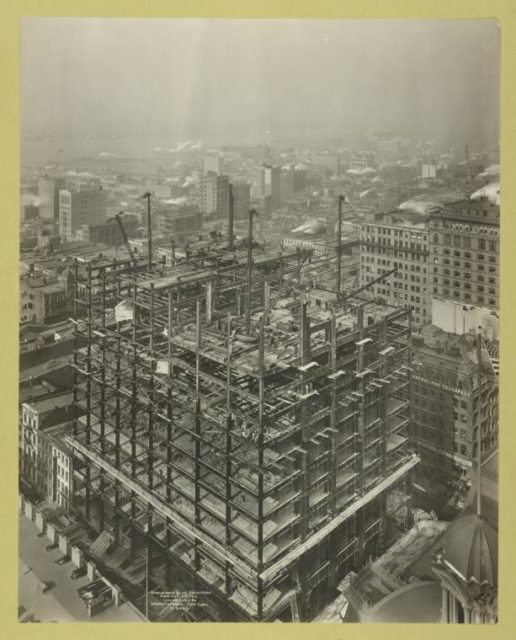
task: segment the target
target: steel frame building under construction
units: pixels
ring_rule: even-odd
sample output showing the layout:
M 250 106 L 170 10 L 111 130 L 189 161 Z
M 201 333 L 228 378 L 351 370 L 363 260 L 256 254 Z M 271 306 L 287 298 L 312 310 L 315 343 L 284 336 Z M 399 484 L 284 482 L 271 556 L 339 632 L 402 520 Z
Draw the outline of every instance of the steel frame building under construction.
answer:
M 408 476 L 418 460 L 408 446 L 410 382 L 410 311 L 353 298 L 327 306 L 289 284 L 305 257 L 298 253 L 261 254 L 250 261 L 236 251 L 206 267 L 206 256 L 166 268 L 123 261 L 89 266 L 86 278 L 76 277 L 76 335 L 74 400 L 78 410 L 69 444 L 74 452 L 74 506 L 99 533 L 104 532 L 112 546 L 125 549 L 130 557 L 145 553 L 147 584 L 209 592 L 209 604 L 198 617 L 223 621 L 311 620 L 334 594 L 341 579 L 378 554 L 385 542 L 388 513 L 406 499 Z

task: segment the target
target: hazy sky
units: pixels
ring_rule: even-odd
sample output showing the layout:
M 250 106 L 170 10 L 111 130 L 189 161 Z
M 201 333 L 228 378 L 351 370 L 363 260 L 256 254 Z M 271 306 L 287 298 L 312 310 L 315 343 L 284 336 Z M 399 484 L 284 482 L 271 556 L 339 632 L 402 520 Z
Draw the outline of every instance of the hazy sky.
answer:
M 499 87 L 499 29 L 496 21 L 392 21 L 276 20 L 221 20 L 29 18 L 22 20 L 21 97 L 22 133 L 69 135 L 167 136 L 173 139 L 198 138 L 219 143 L 265 138 L 269 128 L 273 140 L 304 138 L 385 127 L 406 130 L 421 137 L 439 136 L 495 143 L 498 133 Z

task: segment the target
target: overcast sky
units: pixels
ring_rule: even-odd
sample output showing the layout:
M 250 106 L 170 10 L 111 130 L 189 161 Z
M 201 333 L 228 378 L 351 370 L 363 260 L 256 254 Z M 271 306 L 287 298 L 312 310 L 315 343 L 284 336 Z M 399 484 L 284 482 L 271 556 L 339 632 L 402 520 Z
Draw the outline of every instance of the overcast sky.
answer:
M 219 143 L 265 138 L 269 128 L 273 140 L 302 140 L 318 135 L 383 128 L 400 129 L 421 137 L 441 136 L 455 140 L 476 140 L 493 144 L 498 136 L 499 82 L 499 28 L 495 21 L 446 21 L 225 20 L 27 18 L 22 20 L 21 77 L 22 133 L 65 135 L 166 136 L 175 140 L 198 138 Z

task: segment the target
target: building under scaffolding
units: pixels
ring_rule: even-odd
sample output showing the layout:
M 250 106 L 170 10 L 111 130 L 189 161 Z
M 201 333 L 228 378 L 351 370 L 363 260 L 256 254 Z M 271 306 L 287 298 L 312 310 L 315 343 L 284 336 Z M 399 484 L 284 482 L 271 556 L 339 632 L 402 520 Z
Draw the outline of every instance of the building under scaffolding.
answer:
M 198 618 L 224 621 L 311 620 L 336 593 L 336 585 L 352 570 L 356 571 L 385 547 L 388 515 L 406 499 L 410 472 L 418 460 L 408 447 L 410 384 L 410 311 L 355 299 L 333 304 L 310 297 L 285 276 L 297 273 L 307 256 L 298 252 L 255 255 L 252 262 L 236 250 L 222 259 L 201 257 L 166 268 L 121 262 L 92 265 L 76 288 L 77 346 L 74 356 L 75 402 L 81 410 L 68 443 L 74 450 L 74 507 L 123 558 L 144 558 L 146 587 L 210 593 L 209 602 Z

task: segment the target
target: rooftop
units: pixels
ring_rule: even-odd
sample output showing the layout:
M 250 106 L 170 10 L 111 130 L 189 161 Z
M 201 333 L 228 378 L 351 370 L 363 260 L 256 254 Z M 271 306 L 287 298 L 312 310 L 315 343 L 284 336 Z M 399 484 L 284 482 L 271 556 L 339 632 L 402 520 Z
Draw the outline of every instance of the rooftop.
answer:
M 25 403 L 33 410 L 41 414 L 56 409 L 72 405 L 73 399 L 73 394 L 68 392 L 61 395 L 52 396 L 31 402 Z
M 21 383 L 36 379 L 50 373 L 69 366 L 72 360 L 72 354 L 64 355 L 31 367 L 24 369 L 20 372 L 20 383 Z M 39 352 L 30 352 L 30 355 L 36 354 Z
M 418 333 L 413 333 L 412 338 L 415 355 L 415 365 L 421 365 L 438 369 L 457 375 L 465 375 L 477 373 L 476 335 L 470 334 L 460 335 L 448 333 L 432 325 L 424 325 Z M 492 373 L 492 364 L 489 354 L 483 342 L 481 351 L 482 368 L 485 373 Z
M 437 210 L 431 212 L 430 217 L 434 219 L 446 218 L 468 222 L 476 221 L 485 224 L 499 224 L 500 210 L 499 204 L 493 203 L 487 198 L 469 199 L 464 199 L 448 203 Z
M 43 384 L 38 384 L 27 386 L 20 387 L 19 394 L 19 403 L 28 403 L 36 401 L 38 397 L 39 398 L 53 392 L 54 391 L 54 387 L 48 383 Z
M 71 454 L 71 449 L 68 447 L 63 438 L 67 435 L 71 433 L 72 427 L 72 423 L 68 420 L 55 425 L 50 427 L 45 430 L 45 436 L 51 440 L 53 444 L 59 448 L 63 452 L 67 454 Z

